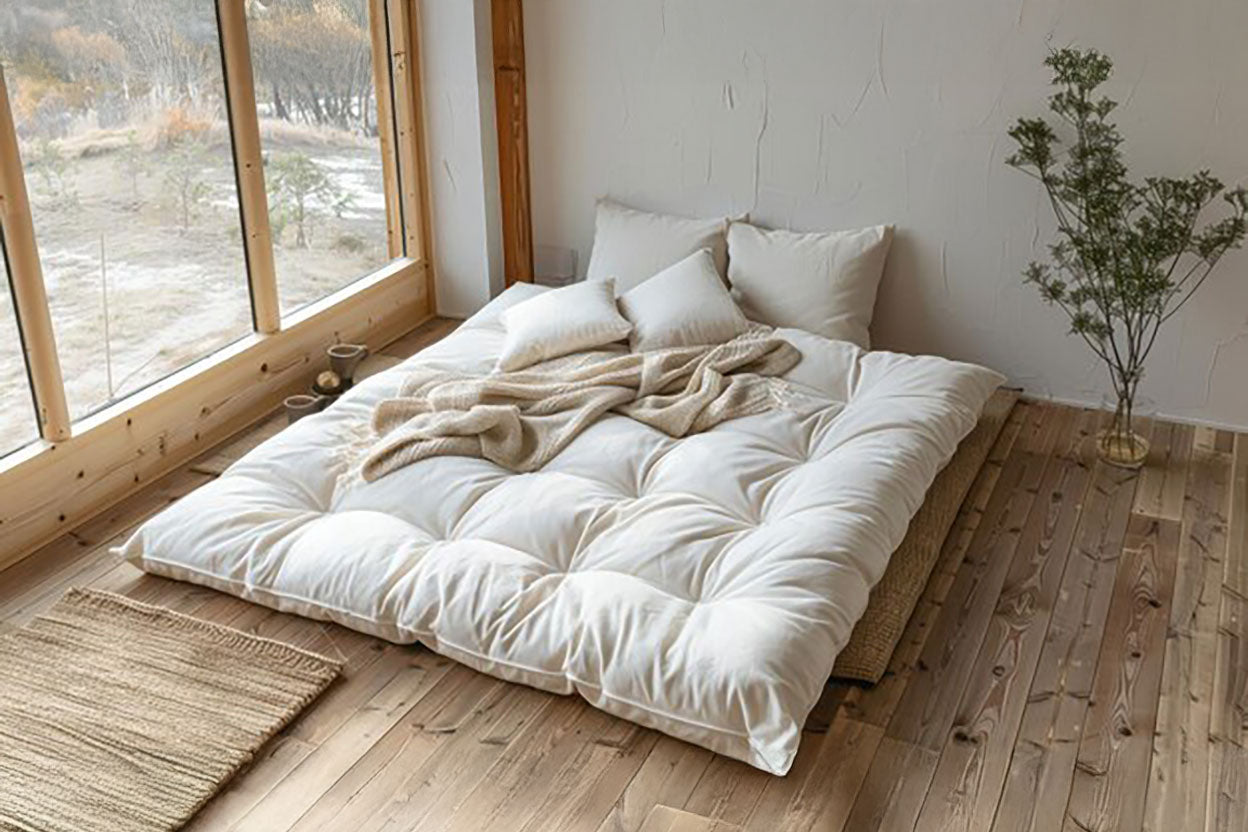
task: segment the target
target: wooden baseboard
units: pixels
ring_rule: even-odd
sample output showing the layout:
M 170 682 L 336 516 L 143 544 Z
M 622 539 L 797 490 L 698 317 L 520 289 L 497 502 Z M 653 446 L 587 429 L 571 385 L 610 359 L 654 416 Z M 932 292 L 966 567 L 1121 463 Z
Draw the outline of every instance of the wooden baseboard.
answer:
M 17 561 L 58 536 L 79 526 L 145 485 L 270 413 L 287 395 L 305 390 L 317 371 L 323 369 L 324 348 L 338 342 L 364 343 L 375 350 L 403 336 L 432 317 L 429 268 L 422 262 L 400 261 L 289 318 L 281 332 L 246 338 L 119 403 L 74 425 L 74 435 L 63 441 L 37 443 L 0 461 L 0 569 Z

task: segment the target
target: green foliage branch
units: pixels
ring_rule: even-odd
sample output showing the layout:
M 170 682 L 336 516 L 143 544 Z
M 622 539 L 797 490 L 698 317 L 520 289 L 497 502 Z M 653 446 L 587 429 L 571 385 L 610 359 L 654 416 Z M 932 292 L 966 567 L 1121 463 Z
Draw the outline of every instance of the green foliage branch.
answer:
M 206 170 L 209 163 L 208 149 L 200 140 L 193 137 L 178 139 L 167 154 L 164 181 L 171 191 L 175 205 L 181 233 L 185 234 L 189 229 L 199 207 L 210 196 L 211 188 L 206 179 Z
M 302 248 L 310 247 L 314 221 L 321 212 L 327 211 L 338 217 L 351 207 L 353 198 L 323 167 L 303 153 L 295 152 L 275 155 L 266 166 L 267 189 L 270 206 L 270 218 L 275 238 L 280 244 L 285 228 L 293 221 L 296 231 L 295 246 Z
M 1123 138 L 1109 117 L 1118 104 L 1095 92 L 1112 74 L 1112 59 L 1093 49 L 1065 48 L 1051 52 L 1046 61 L 1056 90 L 1049 99 L 1049 108 L 1059 121 L 1057 129 L 1043 118 L 1020 118 L 1009 133 L 1019 147 L 1006 163 L 1036 178 L 1043 186 L 1057 221 L 1057 240 L 1048 246 L 1052 263 L 1031 262 L 1024 272 L 1024 282 L 1036 286 L 1044 300 L 1067 314 L 1071 328 L 1107 366 L 1118 401 L 1115 429 L 1132 441 L 1131 420 L 1136 391 L 1160 328 L 1189 301 L 1227 251 L 1240 245 L 1245 235 L 1248 193 L 1243 186 L 1229 190 L 1206 169 L 1182 178 L 1155 176 L 1133 183 L 1121 152 Z M 1229 207 L 1229 214 L 1201 226 L 1200 216 L 1219 196 Z

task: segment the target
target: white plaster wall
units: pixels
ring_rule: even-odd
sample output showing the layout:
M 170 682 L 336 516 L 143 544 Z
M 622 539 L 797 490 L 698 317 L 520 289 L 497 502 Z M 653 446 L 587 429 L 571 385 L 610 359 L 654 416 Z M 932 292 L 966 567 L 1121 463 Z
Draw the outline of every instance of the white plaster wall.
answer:
M 421 0 L 421 64 L 425 109 L 425 123 L 432 208 L 433 261 L 438 313 L 463 318 L 479 308 L 503 287 L 497 139 L 495 125 L 489 0 Z
M 1239 0 L 773 0 L 527 0 L 525 7 L 535 243 L 577 249 L 582 274 L 591 248 L 594 200 L 609 194 L 644 208 L 703 215 L 749 213 L 758 223 L 810 230 L 895 222 L 898 232 L 876 310 L 873 334 L 877 346 L 978 361 L 999 368 L 1034 394 L 1099 403 L 1105 374 L 1079 340 L 1068 337 L 1060 311 L 1046 307 L 1018 275 L 1029 259 L 1043 257 L 1053 229 L 1049 209 L 1035 182 L 1003 164 L 1013 147 L 1005 132 L 1017 116 L 1043 112 L 1049 74 L 1041 65 L 1048 44 L 1096 46 L 1114 57 L 1118 68 L 1108 92 L 1123 103 L 1118 117 L 1136 173 L 1185 174 L 1205 165 L 1228 181 L 1248 182 L 1248 49 L 1248 3 Z M 1248 256 L 1241 250 L 1228 255 L 1200 294 L 1160 337 L 1141 390 L 1164 415 L 1248 427 Z

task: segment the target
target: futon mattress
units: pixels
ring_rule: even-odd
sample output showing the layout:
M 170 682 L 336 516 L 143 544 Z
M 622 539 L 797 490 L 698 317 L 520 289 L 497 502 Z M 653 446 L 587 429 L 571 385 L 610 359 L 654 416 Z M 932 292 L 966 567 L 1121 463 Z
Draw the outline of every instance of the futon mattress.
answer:
M 677 440 L 618 414 L 603 417 L 536 473 L 516 474 L 477 458 L 437 457 L 420 461 L 370 483 L 343 477 L 344 452 L 371 417 L 375 403 L 396 393 L 404 364 L 368 379 L 322 413 L 302 420 L 253 450 L 221 476 L 148 521 L 121 547 L 125 555 L 149 572 L 213 587 L 255 602 L 404 643 L 418 642 L 481 671 L 553 692 L 578 694 L 601 709 L 782 775 L 791 766 L 805 718 L 818 699 L 835 660 L 927 490 L 1002 378 L 988 369 L 943 359 L 869 351 L 797 330 L 778 329 L 804 356 L 790 373 L 783 407 Z M 543 289 L 521 283 L 502 294 L 448 337 L 409 360 L 479 374 L 493 370 L 505 335 L 499 312 Z

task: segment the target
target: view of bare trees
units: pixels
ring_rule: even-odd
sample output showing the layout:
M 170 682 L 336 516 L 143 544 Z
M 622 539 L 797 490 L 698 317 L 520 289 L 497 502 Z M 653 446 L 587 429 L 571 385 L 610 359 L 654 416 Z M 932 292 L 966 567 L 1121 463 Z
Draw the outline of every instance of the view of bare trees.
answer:
M 253 62 L 259 97 L 265 99 L 260 112 L 277 118 L 354 131 L 370 136 L 377 136 L 367 5 L 361 0 L 270 0 L 268 4 L 253 0 L 248 5 Z
M 214 4 L 201 0 L 0 0 L 0 57 L 8 83 L 71 409 L 78 417 L 169 373 L 250 332 L 250 312 Z M 324 296 L 385 263 L 385 208 L 366 0 L 247 0 L 247 15 L 282 309 L 289 311 Z M 20 360 L 0 365 L 0 454 L 12 448 L 15 431 L 27 435 L 30 413 Z M 0 319 L 12 315 L 10 298 L 0 291 Z
M 220 106 L 220 78 L 215 23 L 199 0 L 93 0 L 89 3 L 71 3 L 64 0 L 3 0 L 0 4 L 0 39 L 4 62 L 13 74 L 13 104 L 24 138 L 64 138 L 80 126 L 81 119 L 90 118 L 100 128 L 114 127 L 159 108 L 174 106 L 213 107 Z

